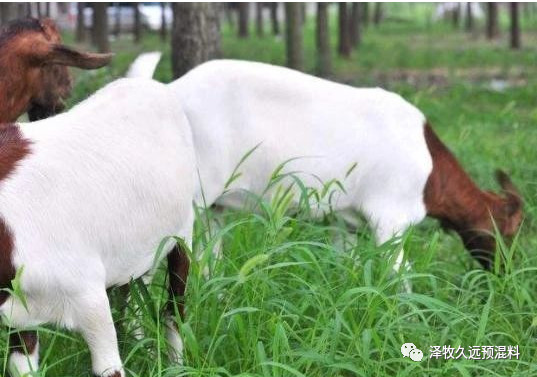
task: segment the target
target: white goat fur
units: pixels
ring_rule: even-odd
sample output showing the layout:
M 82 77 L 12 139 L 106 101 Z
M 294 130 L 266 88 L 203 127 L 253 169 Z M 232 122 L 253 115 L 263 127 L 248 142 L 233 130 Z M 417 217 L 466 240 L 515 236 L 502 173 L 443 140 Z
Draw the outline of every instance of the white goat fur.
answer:
M 301 172 L 300 176 L 308 187 L 320 188 L 323 183 L 338 178 L 347 190 L 332 200 L 332 207 L 347 214 L 363 213 L 373 228 L 378 242 L 383 243 L 395 235 L 399 235 L 410 225 L 421 221 L 426 215 L 423 193 L 427 179 L 432 170 L 432 159 L 424 138 L 425 117 L 419 110 L 398 95 L 378 88 L 360 89 L 331 82 L 285 68 L 260 63 L 219 60 L 200 65 L 170 85 L 179 98 L 191 125 L 204 199 L 209 205 L 217 200 L 223 205 L 240 206 L 247 197 L 243 190 L 263 194 L 273 171 L 286 160 L 295 159 L 287 163 L 284 172 Z M 258 148 L 239 167 L 240 177 L 233 182 L 226 196 L 220 197 L 225 185 L 244 155 L 259 144 Z M 355 163 L 355 169 L 346 176 Z
M 193 221 L 192 205 L 195 175 L 195 164 L 191 133 L 178 101 L 171 95 L 168 87 L 150 80 L 124 79 L 109 85 L 67 113 L 38 122 L 19 125 L 23 136 L 31 141 L 31 154 L 19 162 L 15 170 L 0 186 L 0 212 L 12 233 L 15 241 L 13 256 L 15 268 L 23 268 L 21 282 L 28 307 L 27 311 L 18 298 L 10 296 L 0 309 L 13 327 L 20 328 L 52 322 L 81 332 L 90 348 L 94 373 L 99 376 L 108 376 L 123 370 L 106 292 L 107 287 L 124 284 L 150 270 L 154 264 L 158 247 L 164 237 L 174 235 L 182 237 L 190 244 Z M 26 363 L 27 370 L 18 370 L 23 374 L 37 367 L 35 355 L 30 355 L 30 363 Z M 25 366 L 17 354 L 10 363 L 20 369 Z M 160 257 L 164 257 L 174 244 L 169 241 Z M 177 343 L 175 334 L 171 334 L 172 340 Z

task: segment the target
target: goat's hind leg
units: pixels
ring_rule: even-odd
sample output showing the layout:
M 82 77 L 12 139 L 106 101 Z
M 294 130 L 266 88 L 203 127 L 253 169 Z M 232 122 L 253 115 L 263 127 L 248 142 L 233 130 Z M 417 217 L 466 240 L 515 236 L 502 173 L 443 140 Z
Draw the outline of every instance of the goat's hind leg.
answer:
M 168 255 L 169 292 L 170 298 L 168 303 L 166 324 L 167 328 L 167 337 L 170 350 L 170 356 L 172 360 L 177 363 L 182 364 L 183 360 L 183 341 L 180 334 L 175 314 L 179 314 L 182 320 L 185 320 L 184 303 L 184 297 L 190 264 L 188 256 L 184 246 L 177 244 Z
M 9 360 L 8 365 L 10 376 L 15 377 L 24 376 L 29 374 L 38 370 L 39 352 L 39 344 L 37 332 L 33 330 L 28 331 L 12 331 L 9 338 Z

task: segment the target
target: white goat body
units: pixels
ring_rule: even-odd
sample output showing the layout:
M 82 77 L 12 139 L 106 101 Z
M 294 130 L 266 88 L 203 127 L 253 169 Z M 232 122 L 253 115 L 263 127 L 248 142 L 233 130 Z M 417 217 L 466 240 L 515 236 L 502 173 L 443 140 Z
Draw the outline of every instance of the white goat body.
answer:
M 283 172 L 297 172 L 307 186 L 317 188 L 336 178 L 343 183 L 346 193 L 341 193 L 332 199 L 332 208 L 347 212 L 363 212 L 374 228 L 378 241 L 383 242 L 424 218 L 426 213 L 423 197 L 423 190 L 432 168 L 432 161 L 424 136 L 425 117 L 421 112 L 398 95 L 377 88 L 359 89 L 331 82 L 288 69 L 260 63 L 221 60 L 204 63 L 169 85 L 180 99 L 191 126 L 198 163 L 201 187 L 196 200 L 201 201 L 201 189 L 208 205 L 218 200 L 223 205 L 236 206 L 242 204 L 247 196 L 244 191 L 262 194 L 266 188 L 271 175 L 280 164 L 288 160 Z M 232 184 L 227 194 L 220 198 L 225 185 L 244 156 L 255 147 L 254 152 L 237 168 L 240 175 Z

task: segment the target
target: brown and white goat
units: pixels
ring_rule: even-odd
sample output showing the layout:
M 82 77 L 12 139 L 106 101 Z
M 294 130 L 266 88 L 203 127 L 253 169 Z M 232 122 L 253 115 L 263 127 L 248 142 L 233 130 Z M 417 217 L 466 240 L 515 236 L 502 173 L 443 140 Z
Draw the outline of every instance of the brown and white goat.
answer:
M 426 215 L 439 219 L 443 226 L 454 230 L 459 234 L 468 250 L 485 268 L 490 269 L 495 254 L 494 222 L 502 235 L 511 236 L 516 233 L 522 218 L 522 202 L 517 190 L 506 175 L 501 172 L 498 177 L 504 193 L 496 194 L 480 190 L 429 126 L 423 113 L 398 95 L 379 88 L 356 88 L 331 82 L 285 68 L 247 61 L 215 60 L 197 67 L 170 85 L 178 96 L 191 124 L 198 161 L 204 203 L 217 202 L 222 205 L 239 206 L 250 196 L 247 191 L 263 196 L 275 169 L 282 174 L 291 172 L 303 179 L 304 185 L 322 190 L 323 183 L 338 179 L 346 190 L 331 197 L 330 208 L 345 213 L 347 219 L 356 219 L 356 213 L 364 214 L 373 230 L 379 244 L 403 233 L 409 226 L 419 223 Z M 230 187 L 226 187 L 229 177 L 236 175 L 238 165 L 240 173 Z M 396 269 L 402 261 L 402 253 L 398 254 Z M 287 160 L 284 170 L 280 165 Z M 247 159 L 241 160 L 251 151 Z
M 192 206 L 195 181 L 195 156 L 188 121 L 167 86 L 150 80 L 122 79 L 110 84 L 85 101 L 63 114 L 36 122 L 16 125 L 0 125 L 0 313 L 11 327 L 23 331 L 10 337 L 9 367 L 12 376 L 25 376 L 38 370 L 38 343 L 36 333 L 30 328 L 46 323 L 54 323 L 80 332 L 89 346 L 94 374 L 99 377 L 124 377 L 124 373 L 106 291 L 108 287 L 125 284 L 151 270 L 158 260 L 168 255 L 171 298 L 167 320 L 167 332 L 172 355 L 178 362 L 182 355 L 182 344 L 174 319 L 175 306 L 174 297 L 184 293 L 188 261 L 184 250 L 170 240 L 161 244 L 163 237 L 179 236 L 190 246 L 194 213 Z M 11 294 L 12 282 L 17 276 L 21 295 Z M 177 302 L 177 313 L 182 315 L 182 302 Z
M 61 36 L 54 22 L 49 19 L 39 20 L 30 18 L 12 21 L 0 29 L 0 124 L 15 121 L 23 112 L 28 112 L 30 121 L 42 119 L 62 111 L 64 107 L 63 101 L 68 97 L 71 89 L 71 78 L 67 67 L 71 66 L 86 69 L 94 69 L 102 67 L 109 63 L 112 54 L 97 54 L 77 51 L 62 44 Z

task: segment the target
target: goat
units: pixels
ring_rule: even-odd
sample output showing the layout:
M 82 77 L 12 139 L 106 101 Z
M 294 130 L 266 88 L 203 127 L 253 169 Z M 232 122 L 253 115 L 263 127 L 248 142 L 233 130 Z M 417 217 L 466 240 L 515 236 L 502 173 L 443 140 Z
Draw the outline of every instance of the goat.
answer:
M 10 326 L 22 330 L 44 323 L 52 323 L 81 332 L 90 349 L 93 373 L 97 376 L 120 377 L 124 375 L 106 291 L 107 287 L 124 284 L 150 270 L 157 260 L 167 255 L 172 297 L 183 294 L 189 263 L 184 249 L 171 240 L 164 243 L 162 253 L 158 252 L 160 241 L 167 236 L 183 237 L 186 246 L 191 244 L 194 211 L 192 205 L 195 183 L 195 159 L 190 129 L 185 116 L 165 85 L 150 80 L 136 79 L 123 79 L 112 83 L 69 111 L 51 118 L 27 124 L 6 124 L 0 127 L 0 289 L 0 310 Z M 38 369 L 38 342 L 35 331 L 22 332 L 11 335 L 9 365 L 12 376 L 22 375 Z M 168 335 L 174 358 L 181 359 L 182 343 L 169 311 L 167 319 Z M 13 279 L 18 279 L 23 296 L 8 294 Z M 183 315 L 183 306 L 178 303 L 179 314 Z
M 95 54 L 76 51 L 62 44 L 61 37 L 56 26 L 52 20 L 25 19 L 13 21 L 4 26 L 0 31 L 0 123 L 14 122 L 22 113 L 27 112 L 31 121 L 42 119 L 62 111 L 64 107 L 63 101 L 68 97 L 71 89 L 71 78 L 68 71 L 67 66 L 71 66 L 86 69 L 96 69 L 108 64 L 113 54 Z
M 357 213 L 365 215 L 379 244 L 401 235 L 408 227 L 421 221 L 428 215 L 441 221 L 443 227 L 456 230 L 471 254 L 487 269 L 491 269 L 495 248 L 494 223 L 504 237 L 517 233 L 522 217 L 522 199 L 506 173 L 500 173 L 498 177 L 503 190 L 501 195 L 480 190 L 429 126 L 423 113 L 398 95 L 379 88 L 356 88 L 328 81 L 285 68 L 259 63 L 225 60 L 218 60 L 201 64 L 170 85 L 180 100 L 191 125 L 205 203 L 234 207 L 242 205 L 249 196 L 245 191 L 263 194 L 273 172 L 284 161 L 288 161 L 283 172 L 302 172 L 300 176 L 308 187 L 321 188 L 323 183 L 338 178 L 346 189 L 332 198 L 331 207 L 355 218 Z M 226 184 L 240 163 L 240 175 L 222 197 Z M 402 248 L 395 263 L 396 270 L 400 267 L 403 257 Z M 257 145 L 245 162 L 240 160 Z

